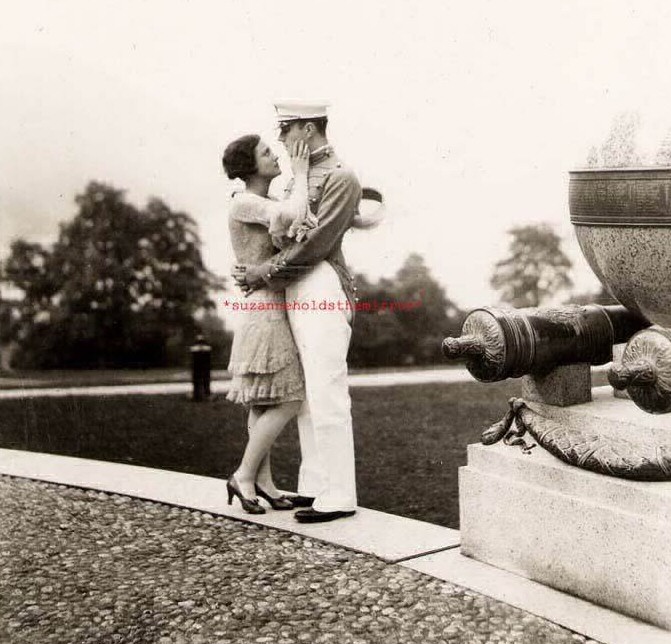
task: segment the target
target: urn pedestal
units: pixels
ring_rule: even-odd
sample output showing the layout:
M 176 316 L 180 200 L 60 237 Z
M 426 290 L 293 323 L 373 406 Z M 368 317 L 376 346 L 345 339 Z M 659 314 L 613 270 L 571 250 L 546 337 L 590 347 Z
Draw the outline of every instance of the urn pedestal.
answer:
M 507 310 L 480 308 L 465 320 L 461 338 L 446 338 L 442 349 L 447 358 L 464 360 L 475 379 L 487 382 L 524 375 L 523 398 L 511 398 L 506 416 L 483 431 L 481 445 L 469 445 L 467 466 L 459 472 L 462 549 L 463 554 L 671 631 L 671 280 L 671 167 L 572 171 L 569 190 L 571 220 L 582 252 L 597 277 L 622 306 L 594 306 Z M 589 367 L 613 360 L 613 346 L 626 342 L 626 347 L 608 371 L 609 383 L 627 397 L 614 397 L 611 387 L 590 388 Z
M 671 630 L 671 483 L 632 481 L 601 475 L 565 464 L 544 450 L 535 449 L 527 453 L 502 444 L 490 446 L 469 445 L 468 464 L 459 471 L 462 554 L 667 629 Z M 666 439 L 668 421 L 664 417 L 647 414 L 625 399 L 614 398 L 609 387 L 594 388 L 592 402 L 563 408 L 537 403 L 528 403 L 534 410 L 565 425 L 591 425 L 605 428 L 615 436 L 631 435 L 633 431 L 650 440 Z

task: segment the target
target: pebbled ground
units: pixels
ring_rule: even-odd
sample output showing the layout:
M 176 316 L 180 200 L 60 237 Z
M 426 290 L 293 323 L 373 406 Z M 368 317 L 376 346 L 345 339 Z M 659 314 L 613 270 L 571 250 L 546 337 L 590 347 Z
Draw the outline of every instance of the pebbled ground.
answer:
M 254 644 L 333 643 L 345 644 L 453 642 L 474 643 L 562 644 L 592 642 L 559 626 L 479 594 L 372 557 L 283 532 L 193 511 L 121 496 L 20 479 L 0 476 L 0 563 L 0 643 L 5 644 Z

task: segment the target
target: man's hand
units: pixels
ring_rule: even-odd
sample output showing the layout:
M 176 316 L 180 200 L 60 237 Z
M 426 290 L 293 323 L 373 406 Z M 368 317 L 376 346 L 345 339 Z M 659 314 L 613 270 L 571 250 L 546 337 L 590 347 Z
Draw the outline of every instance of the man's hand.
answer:
M 244 265 L 235 265 L 232 272 L 232 276 L 234 279 L 236 284 L 242 291 L 246 298 L 248 296 L 253 292 L 261 288 L 265 285 L 259 266 L 255 265 L 248 266 Z

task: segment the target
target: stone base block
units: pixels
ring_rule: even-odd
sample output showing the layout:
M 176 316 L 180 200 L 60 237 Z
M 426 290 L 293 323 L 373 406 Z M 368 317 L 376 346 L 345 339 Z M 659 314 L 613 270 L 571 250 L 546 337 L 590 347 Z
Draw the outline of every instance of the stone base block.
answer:
M 589 364 L 577 364 L 558 367 L 545 375 L 527 375 L 522 377 L 522 397 L 526 400 L 560 406 L 566 406 L 584 403 L 591 401 L 591 369 Z
M 459 471 L 462 554 L 667 629 L 671 629 L 671 484 L 628 481 L 596 474 L 567 465 L 537 446 L 529 455 L 516 448 L 498 444 L 493 446 L 469 445 L 468 464 Z
M 598 431 L 608 436 L 631 439 L 637 437 L 645 441 L 649 440 L 661 444 L 669 444 L 671 440 L 671 414 L 650 414 L 637 407 L 631 399 L 614 398 L 612 386 L 606 385 L 592 388 L 592 402 L 563 407 L 535 401 L 529 398 L 525 398 L 530 408 L 544 416 L 552 419 L 558 423 L 576 428 L 583 428 Z

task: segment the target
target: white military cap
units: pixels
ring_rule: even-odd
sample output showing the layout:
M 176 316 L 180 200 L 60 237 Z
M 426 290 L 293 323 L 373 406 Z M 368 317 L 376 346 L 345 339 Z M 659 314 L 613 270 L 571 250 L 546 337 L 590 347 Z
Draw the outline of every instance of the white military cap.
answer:
M 327 103 L 313 102 L 286 101 L 275 103 L 278 122 L 285 122 L 299 120 L 307 120 L 327 117 Z

